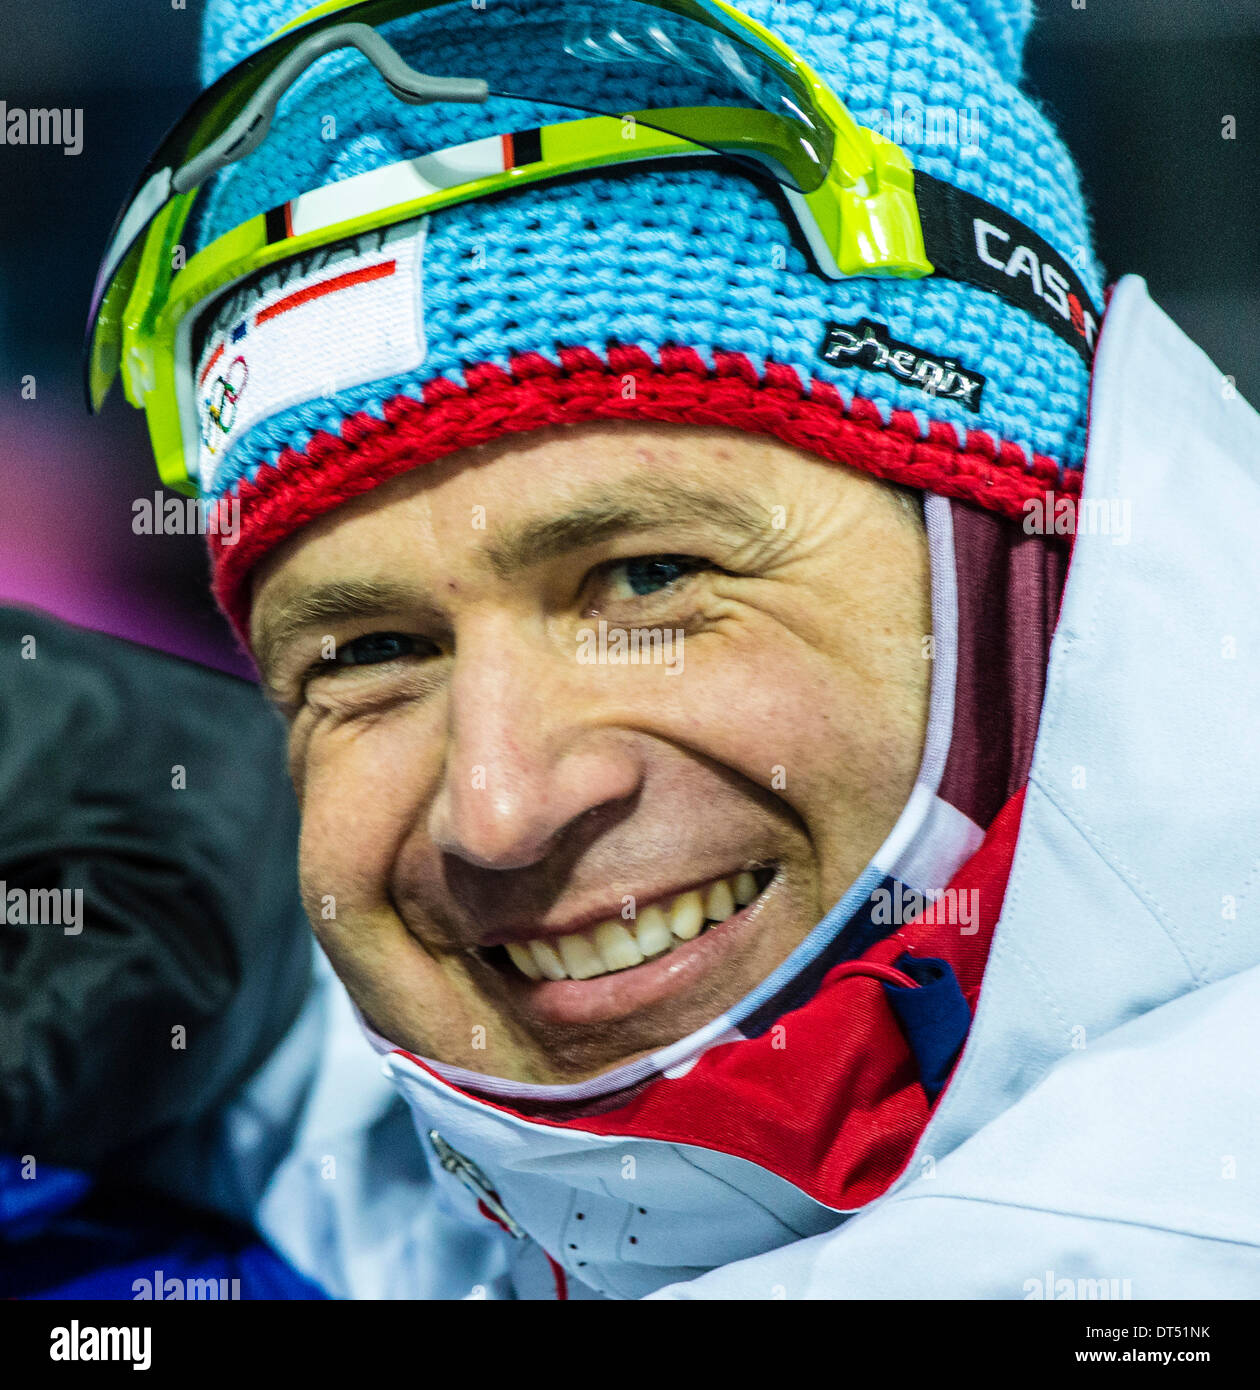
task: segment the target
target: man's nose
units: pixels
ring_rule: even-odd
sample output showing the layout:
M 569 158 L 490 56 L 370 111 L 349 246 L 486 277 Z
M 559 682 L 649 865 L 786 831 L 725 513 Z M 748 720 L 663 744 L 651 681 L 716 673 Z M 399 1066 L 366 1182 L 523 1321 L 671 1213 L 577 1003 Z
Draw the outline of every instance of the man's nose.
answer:
M 456 657 L 449 690 L 447 749 L 442 781 L 429 809 L 428 830 L 434 846 L 471 864 L 497 871 L 524 868 L 541 862 L 566 826 L 592 811 L 630 797 L 638 788 L 642 770 L 628 743 L 592 717 L 590 668 L 578 667 L 575 650 L 567 671 L 564 655 L 516 639 L 465 645 Z

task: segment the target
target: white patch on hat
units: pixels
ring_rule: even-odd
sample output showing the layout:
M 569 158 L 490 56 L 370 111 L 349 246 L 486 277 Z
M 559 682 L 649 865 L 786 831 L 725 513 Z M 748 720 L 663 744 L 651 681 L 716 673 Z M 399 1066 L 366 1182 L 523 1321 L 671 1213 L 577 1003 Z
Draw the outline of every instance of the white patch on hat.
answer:
M 334 396 L 337 392 L 416 370 L 426 357 L 423 300 L 423 255 L 428 218 L 366 233 L 341 245 L 310 252 L 278 265 L 261 278 L 228 292 L 213 307 L 195 370 L 199 476 L 202 494 L 210 494 L 228 453 L 254 426 L 293 406 Z

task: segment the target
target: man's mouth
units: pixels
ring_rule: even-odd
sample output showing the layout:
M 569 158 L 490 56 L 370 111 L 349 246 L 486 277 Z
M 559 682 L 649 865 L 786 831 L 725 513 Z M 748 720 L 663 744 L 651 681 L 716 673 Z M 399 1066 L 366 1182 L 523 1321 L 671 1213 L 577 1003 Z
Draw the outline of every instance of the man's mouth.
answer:
M 633 920 L 610 919 L 585 930 L 562 936 L 546 936 L 487 949 L 487 959 L 499 958 L 503 968 L 533 981 L 589 980 L 633 968 L 668 953 L 726 921 L 755 900 L 774 876 L 773 868 L 756 871 L 741 871 L 703 884 L 640 909 Z

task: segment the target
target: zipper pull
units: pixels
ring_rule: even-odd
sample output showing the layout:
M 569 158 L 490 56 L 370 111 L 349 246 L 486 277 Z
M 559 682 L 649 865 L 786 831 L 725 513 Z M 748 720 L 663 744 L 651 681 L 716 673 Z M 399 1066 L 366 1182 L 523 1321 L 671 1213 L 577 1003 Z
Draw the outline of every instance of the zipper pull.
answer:
M 526 1239 L 526 1234 L 504 1208 L 484 1175 L 477 1166 L 447 1143 L 436 1129 L 429 1129 L 428 1136 L 443 1170 L 452 1175 L 481 1201 L 505 1227 L 514 1239 Z

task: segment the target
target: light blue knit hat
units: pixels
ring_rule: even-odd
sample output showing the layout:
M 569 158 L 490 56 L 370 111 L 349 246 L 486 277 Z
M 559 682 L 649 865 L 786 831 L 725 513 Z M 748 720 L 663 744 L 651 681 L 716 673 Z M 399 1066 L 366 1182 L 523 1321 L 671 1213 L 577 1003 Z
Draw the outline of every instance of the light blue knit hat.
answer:
M 421 271 L 425 349 L 420 367 L 329 394 L 312 364 L 309 397 L 255 422 L 230 443 L 208 493 L 242 499 L 242 528 L 236 546 L 215 545 L 216 593 L 240 629 L 246 630 L 249 571 L 265 551 L 317 515 L 416 464 L 508 432 L 597 418 L 645 418 L 740 426 L 769 433 L 838 461 L 1017 516 L 1024 500 L 1052 488 L 1079 491 L 1089 374 L 1085 358 L 1046 322 L 987 289 L 952 279 L 835 281 L 820 276 L 781 202 L 736 167 L 656 166 L 649 170 L 602 172 L 450 208 L 428 220 Z M 1103 288 L 1076 169 L 1045 116 L 1018 87 L 1032 0 L 743 0 L 741 9 L 782 36 L 809 61 L 860 122 L 896 140 L 921 172 L 983 199 L 1030 228 L 1073 269 L 1096 306 Z M 258 152 L 221 174 L 201 201 L 194 230 L 198 248 L 256 214 L 323 185 L 485 135 L 574 119 L 573 110 L 495 98 L 485 106 L 409 107 L 393 99 L 360 55 L 345 50 L 320 60 L 286 93 L 271 136 Z M 867 322 L 899 343 L 984 376 L 978 412 L 866 366 L 841 366 L 821 355 L 831 327 Z M 307 8 L 306 0 L 206 1 L 203 77 L 210 82 Z M 490 0 L 469 30 L 467 76 L 502 18 L 546 23 L 565 7 L 556 0 Z M 423 48 L 408 49 L 409 19 L 382 29 L 408 60 L 424 70 Z M 628 372 L 639 382 L 631 400 L 617 387 Z M 312 344 L 313 365 L 332 349 Z

